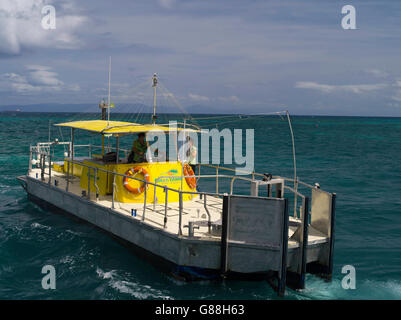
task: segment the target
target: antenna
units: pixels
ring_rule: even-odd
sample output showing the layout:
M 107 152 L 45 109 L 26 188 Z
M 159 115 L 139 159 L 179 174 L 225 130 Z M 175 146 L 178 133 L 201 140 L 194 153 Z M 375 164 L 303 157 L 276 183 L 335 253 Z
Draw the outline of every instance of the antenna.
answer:
M 107 104 L 108 110 L 108 116 L 107 118 L 108 124 L 109 126 L 110 116 L 110 107 L 111 101 L 110 103 L 111 97 L 110 93 L 111 87 L 111 67 L 112 59 L 110 55 L 109 62 L 109 68 L 108 85 L 108 106 Z
M 155 123 L 157 118 L 156 113 L 156 92 L 157 82 L 158 82 L 156 73 L 155 72 L 152 78 L 153 88 L 153 112 L 152 119 L 154 125 Z

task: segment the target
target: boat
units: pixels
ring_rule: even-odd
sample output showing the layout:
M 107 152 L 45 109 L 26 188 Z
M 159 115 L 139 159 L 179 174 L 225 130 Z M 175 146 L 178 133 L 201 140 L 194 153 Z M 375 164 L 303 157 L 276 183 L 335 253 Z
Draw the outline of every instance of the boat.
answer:
M 109 117 L 110 99 L 100 105 L 102 112 L 101 119 L 76 121 L 54 124 L 59 127 L 70 129 L 71 137 L 69 141 L 49 141 L 30 146 L 27 174 L 18 177 L 30 200 L 52 211 L 66 213 L 93 225 L 110 234 L 134 249 L 137 254 L 153 261 L 175 277 L 185 280 L 210 279 L 246 279 L 267 280 L 280 296 L 284 295 L 287 286 L 294 289 L 305 289 L 305 273 L 312 273 L 329 280 L 332 276 L 335 232 L 335 210 L 336 194 L 323 191 L 317 183 L 313 185 L 303 182 L 295 175 L 291 178 L 256 172 L 237 172 L 231 168 L 216 165 L 199 163 L 199 169 L 196 174 L 189 169 L 187 161 L 178 156 L 161 161 L 153 161 L 149 158 L 143 163 L 127 163 L 126 157 L 131 150 L 120 148 L 119 141 L 120 137 L 141 133 L 158 132 L 167 134 L 175 144 L 176 151 L 179 133 L 199 134 L 202 129 L 188 123 L 179 123 L 173 128 L 164 124 L 158 124 L 155 105 L 151 122 L 147 124 L 121 121 L 111 121 Z M 77 144 L 75 140 L 77 131 L 91 132 L 98 136 L 98 144 Z M 236 193 L 234 186 L 241 180 L 249 185 L 247 194 Z M 211 182 L 211 190 L 197 190 L 197 182 L 207 179 Z M 114 141 L 116 146 L 110 147 L 105 144 L 105 139 Z M 60 156 L 56 150 L 65 147 L 69 150 Z M 155 74 L 153 80 L 154 96 L 156 93 L 157 79 Z M 76 156 L 78 150 L 87 156 Z

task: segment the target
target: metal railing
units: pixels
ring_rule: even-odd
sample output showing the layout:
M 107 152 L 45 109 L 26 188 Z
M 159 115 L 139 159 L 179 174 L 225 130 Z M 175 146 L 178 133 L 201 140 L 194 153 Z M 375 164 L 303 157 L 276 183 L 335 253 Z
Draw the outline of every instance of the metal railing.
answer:
M 127 178 L 135 180 L 145 184 L 144 195 L 144 207 L 142 217 L 142 221 L 145 221 L 145 215 L 147 207 L 147 191 L 150 184 L 156 188 L 161 188 L 166 192 L 166 196 L 164 221 L 164 227 L 166 227 L 168 206 L 168 200 L 167 191 L 179 193 L 179 213 L 178 234 L 182 236 L 182 225 L 183 203 L 183 194 L 186 193 L 207 195 L 211 193 L 201 192 L 189 192 L 171 188 L 167 186 L 154 183 L 139 178 L 96 167 L 66 158 L 57 158 L 60 160 L 64 160 L 68 165 L 73 164 L 87 168 L 88 184 L 86 195 L 87 199 L 90 200 L 90 181 L 91 177 L 90 172 L 94 169 L 94 184 L 97 190 L 96 197 L 98 201 L 99 189 L 96 182 L 98 172 L 103 172 L 113 174 L 113 182 L 112 203 L 111 208 L 115 209 L 115 201 L 116 177 Z M 48 176 L 49 176 L 48 183 L 51 186 L 51 169 L 52 165 L 51 160 L 51 155 L 48 153 L 39 153 L 41 161 L 38 163 L 41 170 L 41 180 L 45 181 L 46 156 L 48 159 L 48 169 L 49 167 Z M 69 174 L 67 174 L 66 192 L 69 192 Z M 30 153 L 30 159 L 37 149 L 33 148 Z M 210 214 L 207 212 L 209 219 L 210 221 Z M 220 196 L 216 194 L 212 194 L 215 196 Z
M 33 164 L 32 160 L 34 156 L 38 157 L 40 161 L 36 162 L 41 170 L 40 179 L 44 182 L 46 173 L 48 175 L 48 184 L 52 185 L 52 161 L 57 160 L 62 160 L 67 163 L 66 185 L 65 190 L 69 193 L 70 173 L 70 168 L 74 166 L 81 166 L 87 168 L 88 182 L 86 196 L 90 201 L 91 189 L 91 172 L 93 172 L 93 183 L 96 189 L 96 201 L 99 201 L 99 187 L 97 184 L 97 179 L 99 172 L 113 175 L 112 201 L 111 208 L 115 209 L 115 201 L 117 184 L 116 177 L 132 179 L 144 184 L 144 204 L 142 217 L 142 221 L 145 221 L 148 202 L 148 190 L 149 186 L 154 186 L 154 196 L 153 207 L 154 211 L 157 203 L 156 192 L 157 188 L 161 188 L 165 194 L 163 227 L 166 228 L 168 219 L 167 215 L 169 202 L 168 197 L 169 192 L 173 192 L 178 193 L 179 204 L 178 235 L 182 235 L 182 218 L 184 207 L 183 195 L 188 194 L 198 196 L 204 201 L 203 206 L 208 217 L 208 228 L 210 233 L 211 223 L 211 217 L 207 203 L 207 197 L 222 197 L 228 193 L 219 193 L 219 178 L 230 179 L 230 195 L 232 195 L 235 181 L 239 180 L 248 182 L 261 181 L 263 180 L 255 180 L 255 177 L 267 177 L 263 174 L 253 172 L 248 174 L 251 178 L 240 176 L 224 174 L 219 174 L 220 171 L 235 171 L 235 169 L 228 168 L 206 164 L 201 164 L 201 166 L 213 168 L 216 170 L 216 174 L 204 175 L 193 175 L 182 176 L 182 178 L 191 178 L 195 177 L 205 179 L 216 178 L 216 192 L 185 191 L 180 189 L 176 189 L 157 183 L 161 179 L 169 176 L 158 177 L 154 183 L 146 180 L 101 168 L 92 166 L 88 164 L 74 160 L 69 157 L 62 158 L 52 155 L 50 145 L 49 150 L 43 151 L 43 147 L 34 146 L 30 148 L 29 165 L 30 172 Z M 296 197 L 302 198 L 300 209 L 301 214 L 305 205 L 305 201 L 306 197 L 297 190 L 284 184 L 284 188 L 290 191 Z M 309 184 L 297 180 L 296 183 L 311 189 L 317 188 Z M 279 178 L 289 182 L 294 182 L 294 179 L 275 176 L 273 178 Z M 78 145 L 75 147 L 89 147 L 90 150 L 100 146 L 82 145 Z M 303 214 L 302 213 L 299 218 L 304 225 Z M 297 208 L 294 208 L 294 219 L 296 216 Z M 69 155 L 71 155 L 71 150 L 69 150 Z M 72 177 L 75 172 L 71 172 Z M 69 143 L 59 143 L 62 144 L 71 144 Z M 46 172 L 46 167 L 48 167 L 48 171 Z

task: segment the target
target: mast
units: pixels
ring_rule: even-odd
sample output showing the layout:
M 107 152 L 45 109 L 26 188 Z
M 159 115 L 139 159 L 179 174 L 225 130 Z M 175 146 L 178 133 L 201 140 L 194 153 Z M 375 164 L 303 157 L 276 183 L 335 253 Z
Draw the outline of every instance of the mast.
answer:
M 108 106 L 107 104 L 108 110 L 108 116 L 107 118 L 108 124 L 109 126 L 110 116 L 110 103 L 111 97 L 110 93 L 111 89 L 111 64 L 112 60 L 110 55 L 109 62 L 109 68 L 108 85 Z
M 154 125 L 155 123 L 157 118 L 156 113 L 156 94 L 157 82 L 158 82 L 156 73 L 155 72 L 152 78 L 153 96 L 153 110 L 152 121 Z

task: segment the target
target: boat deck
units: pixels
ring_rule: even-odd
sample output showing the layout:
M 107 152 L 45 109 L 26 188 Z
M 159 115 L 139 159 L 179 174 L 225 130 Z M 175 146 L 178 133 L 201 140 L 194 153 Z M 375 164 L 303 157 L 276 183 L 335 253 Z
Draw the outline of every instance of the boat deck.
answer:
M 147 204 L 145 208 L 143 203 L 122 203 L 114 201 L 114 210 L 133 219 L 142 220 L 145 210 L 145 218 L 142 222 L 156 228 L 163 229 L 165 232 L 177 235 L 179 231 L 179 202 L 168 203 L 167 218 L 166 224 L 164 227 L 165 208 L 165 204 L 155 204 L 151 203 Z M 184 236 L 188 235 L 188 222 L 194 222 L 200 229 L 194 228 L 194 236 L 200 240 L 211 240 L 220 241 L 220 236 L 208 233 L 208 217 L 204 205 L 204 200 L 197 196 L 190 201 L 183 201 L 182 228 L 182 233 Z M 210 214 L 212 223 L 219 223 L 222 214 L 223 200 L 217 197 L 207 196 L 207 208 Z M 327 242 L 327 237 L 310 226 L 309 229 L 308 246 Z M 97 200 L 94 193 L 90 193 L 90 200 L 100 205 L 108 208 L 112 208 L 112 195 L 100 196 Z M 81 197 L 83 189 L 80 186 L 80 177 L 70 177 L 69 184 L 69 192 Z M 66 190 L 67 178 L 65 174 L 56 171 L 52 171 L 52 183 L 56 179 L 58 183 L 57 187 L 64 191 Z M 288 235 L 289 234 L 289 240 L 299 225 L 299 220 L 291 216 Z M 32 169 L 28 175 L 32 178 L 36 179 L 40 179 L 41 169 Z M 298 247 L 298 243 L 290 239 L 288 243 L 289 248 Z M 136 209 L 136 216 L 131 215 L 131 209 Z M 45 175 L 43 182 L 48 182 L 48 176 Z

